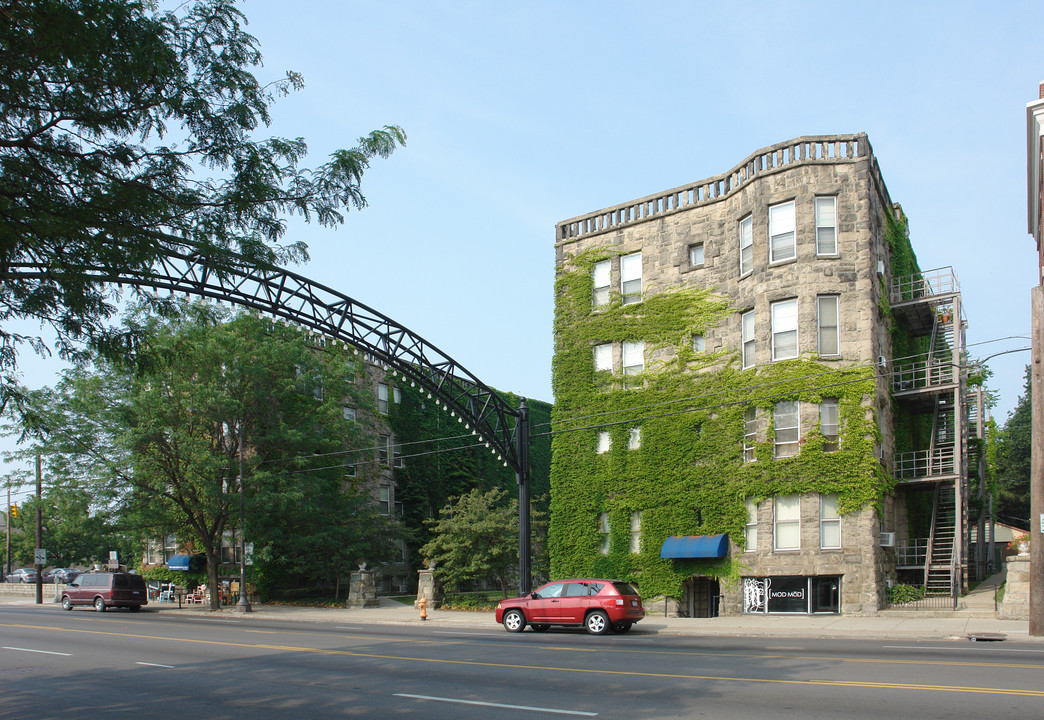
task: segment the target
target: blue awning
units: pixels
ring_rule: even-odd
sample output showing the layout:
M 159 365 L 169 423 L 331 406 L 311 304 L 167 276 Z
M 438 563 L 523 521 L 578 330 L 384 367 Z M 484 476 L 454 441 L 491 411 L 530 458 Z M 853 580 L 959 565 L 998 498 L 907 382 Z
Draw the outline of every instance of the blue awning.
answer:
M 172 570 L 189 571 L 190 567 L 190 555 L 180 554 L 171 557 L 167 562 L 168 569 Z
M 727 556 L 729 550 L 728 537 L 725 533 L 717 535 L 691 536 L 674 536 L 666 539 L 661 550 L 661 558 L 723 558 Z

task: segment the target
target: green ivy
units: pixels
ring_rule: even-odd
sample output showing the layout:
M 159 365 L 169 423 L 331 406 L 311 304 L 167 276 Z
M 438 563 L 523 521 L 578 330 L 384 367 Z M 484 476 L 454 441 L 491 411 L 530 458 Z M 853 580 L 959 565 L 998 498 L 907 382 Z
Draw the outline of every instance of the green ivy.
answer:
M 721 296 L 703 289 L 675 288 L 656 293 L 635 304 L 623 305 L 616 294 L 607 306 L 592 312 L 591 265 L 611 254 L 601 250 L 569 258 L 556 280 L 555 354 L 553 372 L 555 394 L 549 543 L 552 577 L 589 576 L 613 577 L 636 582 L 645 596 L 681 597 L 683 581 L 694 574 L 735 581 L 743 567 L 736 558 L 709 561 L 660 559 L 661 544 L 668 536 L 725 534 L 742 546 L 746 519 L 745 499 L 816 492 L 837 494 L 840 512 L 851 513 L 878 503 L 895 485 L 875 457 L 874 445 L 881 440 L 870 403 L 875 391 L 874 368 L 866 366 L 844 367 L 807 357 L 743 371 L 736 352 L 698 353 L 691 348 L 692 335 L 721 325 L 735 312 Z M 775 460 L 771 426 L 766 439 L 755 447 L 756 462 L 743 462 L 744 410 L 753 404 L 771 421 L 773 405 L 783 399 L 818 404 L 825 397 L 837 398 L 840 416 L 840 448 L 826 453 L 819 429 L 802 426 L 801 451 L 794 457 Z M 645 373 L 627 378 L 630 388 L 621 386 L 619 377 L 593 371 L 593 346 L 623 340 L 644 340 L 647 363 Z M 638 553 L 630 553 L 631 516 L 641 510 L 641 547 Z M 610 553 L 601 555 L 599 517 L 605 511 L 610 519 Z M 608 430 L 612 440 L 610 452 L 595 454 L 598 432 Z M 629 429 L 641 426 L 641 447 L 628 450 Z

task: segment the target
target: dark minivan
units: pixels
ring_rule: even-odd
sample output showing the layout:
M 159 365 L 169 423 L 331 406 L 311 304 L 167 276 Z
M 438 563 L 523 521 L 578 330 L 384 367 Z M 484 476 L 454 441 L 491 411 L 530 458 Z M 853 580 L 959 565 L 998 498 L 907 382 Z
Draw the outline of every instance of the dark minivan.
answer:
M 124 607 L 133 612 L 137 612 L 148 602 L 146 587 L 143 577 L 136 574 L 120 572 L 89 572 L 78 576 L 71 583 L 67 584 L 62 592 L 62 605 L 65 610 L 70 610 L 76 605 L 93 605 L 96 611 L 103 612 L 109 607 Z

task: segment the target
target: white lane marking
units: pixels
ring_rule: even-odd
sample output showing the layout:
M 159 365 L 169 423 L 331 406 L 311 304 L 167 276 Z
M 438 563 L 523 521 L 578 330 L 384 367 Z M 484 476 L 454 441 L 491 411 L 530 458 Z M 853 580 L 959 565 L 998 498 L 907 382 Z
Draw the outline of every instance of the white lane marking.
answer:
M 598 713 L 548 708 L 516 705 L 448 698 L 401 693 L 397 693 L 393 696 L 415 699 L 490 707 L 536 712 L 594 717 Z
M 175 668 L 175 666 L 171 665 L 160 664 L 144 662 L 136 662 L 137 665 L 156 667 L 171 669 Z
M 887 649 L 905 649 L 928 650 L 963 651 L 967 651 L 967 645 L 962 645 L 955 647 L 908 646 L 882 646 Z M 1033 653 L 1044 653 L 1044 650 L 995 647 L 985 647 L 993 643 L 975 643 L 984 647 L 982 649 L 994 652 Z
M 342 629 L 356 631 L 360 631 L 364 629 L 365 628 L 360 627 L 348 626 L 335 626 L 335 629 Z
M 63 656 L 71 656 L 71 653 L 58 652 L 33 649 L 4 646 L 2 649 L 17 651 Z

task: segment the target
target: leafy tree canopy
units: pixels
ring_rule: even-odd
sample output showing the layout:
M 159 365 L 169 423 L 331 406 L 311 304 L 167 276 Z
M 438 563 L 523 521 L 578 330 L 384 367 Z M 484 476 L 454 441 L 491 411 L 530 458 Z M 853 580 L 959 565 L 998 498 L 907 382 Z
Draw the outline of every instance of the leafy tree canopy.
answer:
M 16 0 L 0 6 L 0 244 L 0 322 L 16 318 L 37 318 L 54 329 L 61 357 L 82 358 L 85 339 L 109 355 L 126 353 L 127 332 L 105 328 L 104 321 L 115 314 L 119 293 L 82 276 L 88 267 L 118 276 L 145 270 L 171 249 L 200 253 L 220 268 L 222 258 L 234 252 L 259 265 L 306 260 L 304 244 L 283 242 L 285 214 L 299 214 L 327 226 L 342 223 L 345 209 L 365 206 L 360 179 L 374 157 L 387 157 L 406 138 L 401 128 L 388 125 L 361 138 L 354 148 L 336 151 L 326 163 L 312 169 L 301 166 L 307 147 L 302 140 L 254 135 L 270 122 L 270 108 L 276 97 L 302 87 L 302 78 L 293 72 L 264 84 L 252 72 L 263 60 L 256 40 L 243 30 L 247 20 L 232 0 L 197 0 L 166 13 L 148 0 Z M 27 341 L 41 355 L 49 352 L 43 340 L 0 327 L 0 404 L 21 398 L 13 379 L 18 346 Z M 46 262 L 49 272 L 26 275 L 19 268 Z
M 1026 528 L 1030 518 L 1030 489 L 1032 434 L 1032 396 L 1031 371 L 1027 365 L 1024 391 L 1000 432 L 997 443 L 996 462 L 996 472 L 998 483 L 997 518 L 1003 522 Z

